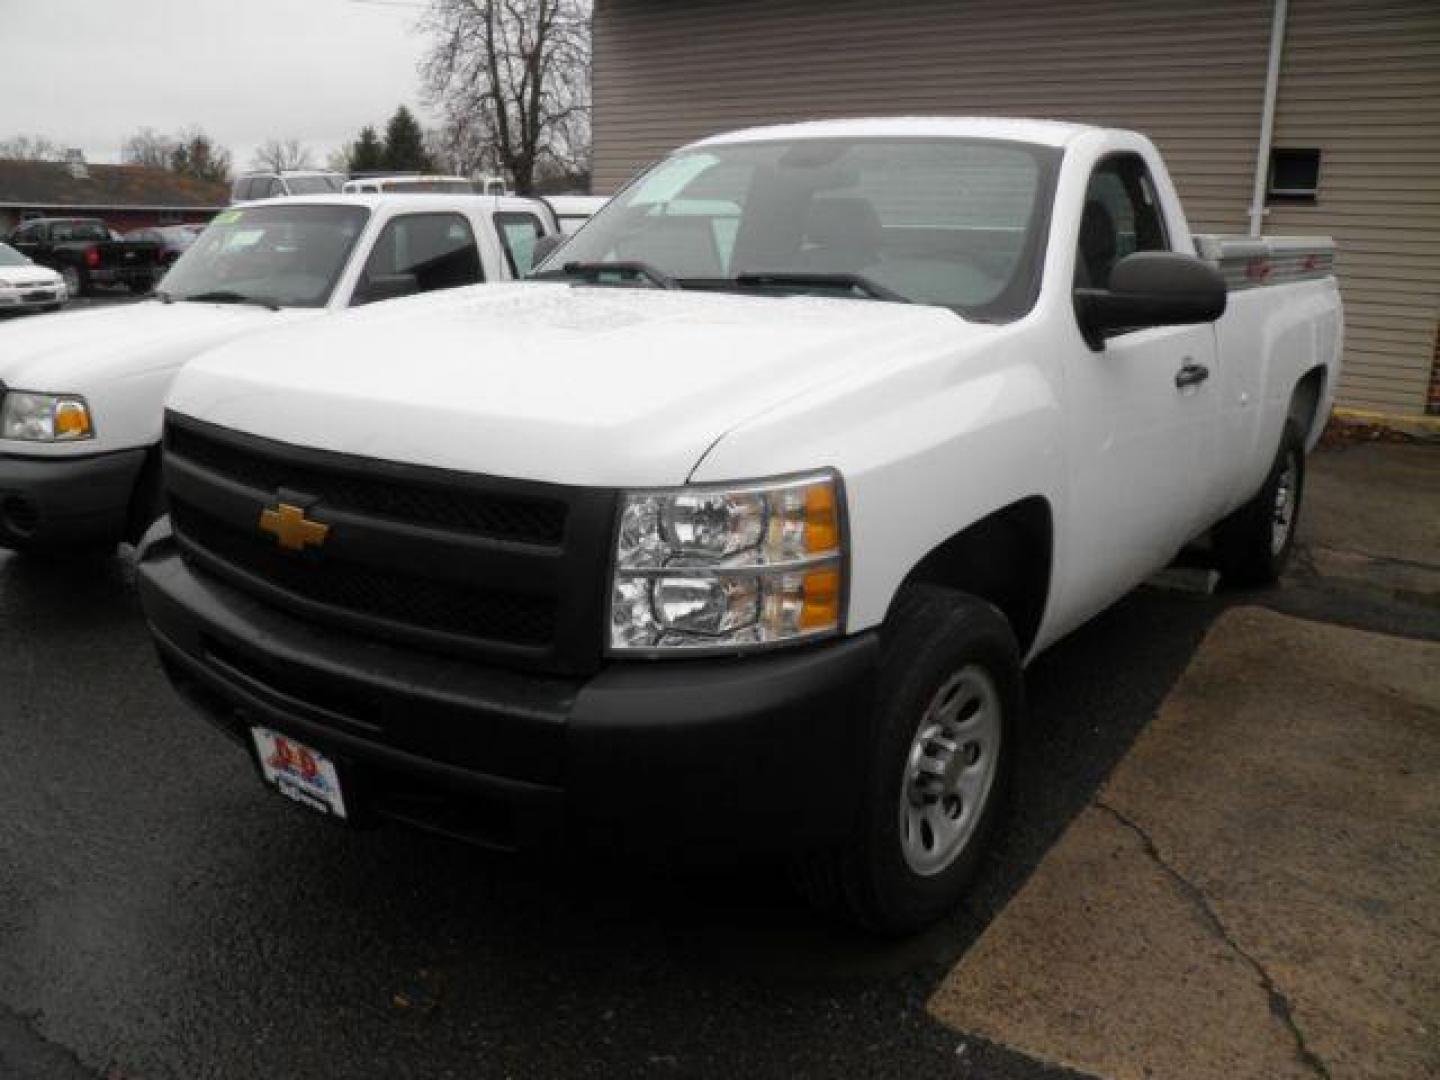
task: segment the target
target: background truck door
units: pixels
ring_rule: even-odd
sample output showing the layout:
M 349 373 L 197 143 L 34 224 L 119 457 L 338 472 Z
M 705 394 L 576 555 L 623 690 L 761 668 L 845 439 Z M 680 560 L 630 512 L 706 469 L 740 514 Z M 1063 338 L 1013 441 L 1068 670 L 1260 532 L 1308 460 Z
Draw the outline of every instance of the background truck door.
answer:
M 1141 329 L 1109 337 L 1103 351 L 1080 350 L 1068 357 L 1064 372 L 1070 429 L 1070 519 L 1077 573 L 1072 576 L 1079 608 L 1090 611 L 1105 605 L 1167 562 L 1207 523 L 1202 520 L 1216 452 L 1216 335 L 1212 324 Z M 1094 168 L 1087 190 L 1076 250 L 1076 284 L 1104 288 L 1115 261 L 1137 250 L 1170 250 L 1165 221 L 1149 170 L 1138 153 L 1105 156 Z

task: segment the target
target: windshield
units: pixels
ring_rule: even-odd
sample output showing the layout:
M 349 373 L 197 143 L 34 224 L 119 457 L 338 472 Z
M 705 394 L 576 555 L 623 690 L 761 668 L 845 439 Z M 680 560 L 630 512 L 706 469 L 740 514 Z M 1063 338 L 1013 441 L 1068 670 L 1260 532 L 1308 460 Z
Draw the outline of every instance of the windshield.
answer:
M 294 205 L 278 204 L 223 211 L 184 253 L 164 277 L 159 290 L 167 298 L 183 300 L 223 296 L 235 302 L 254 300 L 292 307 L 320 307 L 326 303 L 370 214 L 360 206 Z
M 395 193 L 443 193 L 466 194 L 474 193 L 475 189 L 471 182 L 463 180 L 445 180 L 402 179 L 382 181 L 383 190 Z
M 659 164 L 606 206 L 540 270 L 540 276 L 562 276 L 565 264 L 642 263 L 686 288 L 749 287 L 768 291 L 891 294 L 913 302 L 951 307 L 967 317 L 997 321 L 1019 317 L 1035 303 L 1059 151 L 1044 147 L 993 139 L 811 139 L 714 145 L 683 151 Z M 768 274 L 793 276 L 793 280 L 753 280 Z
M 31 265 L 31 260 L 6 244 L 0 241 L 0 266 L 22 266 Z
M 285 183 L 290 195 L 328 194 L 340 192 L 344 179 L 338 175 L 285 176 Z

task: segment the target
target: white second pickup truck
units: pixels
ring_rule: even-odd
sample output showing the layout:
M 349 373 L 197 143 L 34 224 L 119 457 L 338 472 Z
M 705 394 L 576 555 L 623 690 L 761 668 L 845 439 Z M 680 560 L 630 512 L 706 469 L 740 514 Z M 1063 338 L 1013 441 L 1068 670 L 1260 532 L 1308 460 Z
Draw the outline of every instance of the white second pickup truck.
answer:
M 561 235 L 554 212 L 541 200 L 460 195 L 339 195 L 271 199 L 224 210 L 167 274 L 151 302 L 0 324 L 0 547 L 58 554 L 108 546 L 138 536 L 160 512 L 159 448 L 164 398 L 179 366 L 217 344 L 394 297 L 520 277 L 529 270 L 537 239 Z
M 164 459 L 170 514 L 141 545 L 140 593 L 163 663 L 177 688 L 251 755 L 263 779 L 302 805 L 353 822 L 393 819 L 511 849 L 567 838 L 642 849 L 786 850 L 815 901 L 884 933 L 915 930 L 956 904 L 994 827 L 1017 741 L 1023 663 L 1137 585 L 1207 529 L 1231 584 L 1272 582 L 1293 546 L 1307 451 L 1321 433 L 1337 377 L 1343 326 L 1328 241 L 1194 238 L 1155 146 L 1135 133 L 1035 121 L 895 119 L 764 127 L 680 148 L 612 201 L 526 284 L 413 299 L 218 349 L 184 370 L 169 400 Z

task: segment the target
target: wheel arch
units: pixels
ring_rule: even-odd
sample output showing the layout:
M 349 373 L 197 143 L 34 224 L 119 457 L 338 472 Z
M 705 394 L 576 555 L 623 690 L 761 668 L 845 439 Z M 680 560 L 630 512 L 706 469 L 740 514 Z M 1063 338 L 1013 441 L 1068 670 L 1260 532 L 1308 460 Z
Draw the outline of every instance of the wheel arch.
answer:
M 1312 368 L 1301 376 L 1292 391 L 1286 419 L 1295 422 L 1302 433 L 1303 440 L 1307 449 L 1312 447 L 1318 439 L 1327 418 L 1320 415 L 1321 405 L 1326 399 L 1326 387 L 1328 372 L 1323 364 Z
M 1050 592 L 1053 561 L 1053 515 L 1048 499 L 1034 494 L 995 511 L 948 537 L 925 554 L 906 574 L 899 589 L 914 584 L 934 584 L 982 598 L 995 606 L 1009 621 L 1023 658 L 1036 640 Z

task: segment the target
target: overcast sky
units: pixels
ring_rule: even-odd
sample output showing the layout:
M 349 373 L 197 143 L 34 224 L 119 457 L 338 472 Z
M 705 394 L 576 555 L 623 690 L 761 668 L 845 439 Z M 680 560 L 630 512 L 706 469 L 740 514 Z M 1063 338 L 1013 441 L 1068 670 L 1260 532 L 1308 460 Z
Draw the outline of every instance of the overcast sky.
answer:
M 367 123 L 382 125 L 400 103 L 408 104 L 427 125 L 416 68 L 426 39 L 412 30 L 422 8 L 418 0 L 0 0 L 0 140 L 22 134 L 46 136 L 65 147 L 82 147 L 91 162 L 117 162 L 124 140 L 144 125 L 170 135 L 184 125 L 198 124 L 233 154 L 236 168 L 248 167 L 255 147 L 270 137 L 297 138 L 312 148 L 317 165 Z

